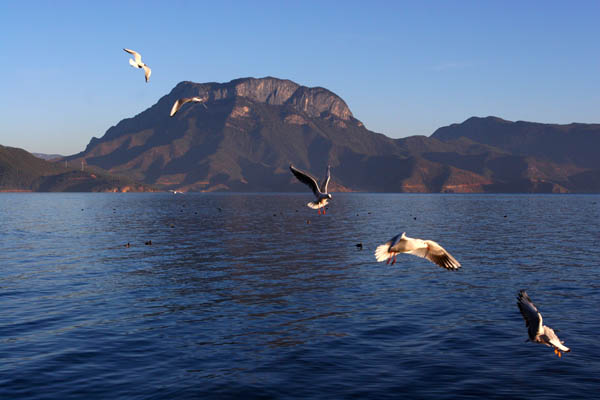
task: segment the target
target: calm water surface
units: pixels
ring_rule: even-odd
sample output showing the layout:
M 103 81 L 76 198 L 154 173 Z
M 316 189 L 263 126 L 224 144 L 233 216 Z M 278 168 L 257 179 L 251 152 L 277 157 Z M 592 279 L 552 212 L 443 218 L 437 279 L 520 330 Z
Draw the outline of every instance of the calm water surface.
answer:
M 60 399 L 303 398 L 589 398 L 600 394 L 600 195 L 476 195 L 336 194 L 325 217 L 305 207 L 310 194 L 0 194 L 0 399 Z M 374 262 L 374 247 L 404 230 L 411 236 L 439 240 L 464 266 L 459 272 L 449 272 L 417 257 L 404 255 L 394 267 Z M 514 296 L 524 287 L 545 317 L 543 322 L 556 329 L 572 352 L 559 359 L 549 347 L 524 342 L 528 335 Z M 361 241 L 364 251 L 354 246 Z

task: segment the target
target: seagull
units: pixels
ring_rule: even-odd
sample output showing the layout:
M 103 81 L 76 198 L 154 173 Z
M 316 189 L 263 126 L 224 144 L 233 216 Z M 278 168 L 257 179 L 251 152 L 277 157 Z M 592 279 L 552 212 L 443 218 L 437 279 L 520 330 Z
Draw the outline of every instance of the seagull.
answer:
M 317 200 L 307 203 L 307 206 L 313 209 L 317 209 L 319 214 L 321 214 L 321 208 L 323 208 L 323 215 L 325 215 L 325 206 L 332 197 L 331 195 L 327 193 L 327 188 L 330 178 L 330 167 L 328 164 L 326 175 L 322 182 L 320 188 L 318 185 L 316 179 L 309 174 L 300 170 L 299 170 L 290 164 L 290 169 L 297 179 L 311 188 Z
M 376 261 L 381 262 L 387 260 L 386 264 L 390 264 L 394 265 L 396 261 L 396 257 L 398 253 L 406 253 L 415 255 L 426 259 L 440 266 L 449 270 L 457 270 L 461 265 L 458 261 L 441 246 L 434 241 L 411 238 L 403 234 L 395 236 L 387 242 L 377 247 L 375 251 Z
M 562 357 L 561 351 L 564 352 L 570 352 L 569 348 L 563 345 L 564 342 L 559 339 L 554 330 L 547 326 L 543 325 L 541 313 L 537 309 L 527 294 L 525 290 L 520 290 L 517 297 L 518 300 L 517 304 L 522 315 L 526 323 L 528 330 L 529 341 L 547 345 L 554 348 L 554 352 L 560 357 Z
M 145 72 L 145 78 L 146 82 L 148 82 L 151 74 L 151 69 L 146 64 L 142 62 L 140 54 L 133 50 L 128 49 L 124 48 L 123 50 L 133 55 L 135 59 L 129 59 L 129 62 L 132 67 L 141 68 L 143 68 Z
M 204 103 L 206 100 L 199 97 L 193 97 L 191 98 L 183 98 L 176 100 L 172 107 L 170 114 L 171 117 L 173 117 L 183 105 L 189 102 L 200 102 L 206 109 L 207 107 Z

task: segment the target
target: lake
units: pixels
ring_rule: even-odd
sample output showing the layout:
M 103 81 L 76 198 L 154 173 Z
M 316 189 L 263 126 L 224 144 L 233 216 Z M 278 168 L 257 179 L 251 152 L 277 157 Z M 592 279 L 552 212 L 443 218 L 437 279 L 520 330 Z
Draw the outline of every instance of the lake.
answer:
M 600 347 L 597 334 L 600 329 L 600 195 L 334 194 L 326 216 L 304 206 L 312 197 L 311 193 L 287 194 L 64 194 L 2 193 L 0 201 L 0 399 L 30 399 L 341 398 L 489 398 L 557 399 L 589 398 L 600 393 Z M 401 231 L 412 237 L 436 240 L 463 264 L 459 271 L 449 271 L 412 255 L 399 255 L 395 266 L 375 262 L 374 248 Z M 549 347 L 527 342 L 527 329 L 516 305 L 516 293 L 525 288 L 549 325 L 572 351 L 558 358 Z

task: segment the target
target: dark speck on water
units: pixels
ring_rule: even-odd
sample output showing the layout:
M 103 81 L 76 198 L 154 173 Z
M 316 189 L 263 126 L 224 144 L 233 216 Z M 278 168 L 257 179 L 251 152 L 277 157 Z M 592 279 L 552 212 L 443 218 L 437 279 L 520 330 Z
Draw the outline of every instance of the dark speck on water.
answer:
M 331 203 L 332 215 L 306 227 L 315 211 L 304 207 L 311 194 L 260 194 L 186 193 L 185 202 L 199 214 L 180 213 L 181 197 L 164 193 L 82 194 L 1 193 L 0 206 L 0 399 L 231 399 L 236 398 L 371 399 L 566 399 L 598 397 L 600 354 L 598 343 L 600 291 L 600 223 L 597 195 L 458 195 L 337 193 Z M 419 257 L 399 255 L 395 266 L 375 262 L 374 248 L 400 233 L 438 241 L 463 264 L 459 273 L 451 273 Z M 558 359 L 549 347 L 525 342 L 528 332 L 514 300 L 519 289 L 526 289 L 541 310 L 545 324 L 560 330 L 560 336 L 573 351 Z M 504 210 L 512 217 L 509 231 L 490 210 Z M 360 238 L 365 251 L 355 251 L 356 238 Z M 126 252 L 119 249 L 127 240 L 133 244 Z M 375 211 L 369 219 L 355 219 L 369 211 Z M 152 247 L 134 245 L 151 239 Z M 226 215 L 213 212 L 227 208 Z M 271 218 L 273 211 L 284 216 Z

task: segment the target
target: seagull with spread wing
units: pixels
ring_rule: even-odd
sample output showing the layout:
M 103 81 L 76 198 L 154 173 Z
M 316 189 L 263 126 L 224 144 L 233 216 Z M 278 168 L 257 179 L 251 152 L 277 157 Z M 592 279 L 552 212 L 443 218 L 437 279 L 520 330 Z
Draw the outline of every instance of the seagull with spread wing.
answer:
M 406 253 L 425 258 L 441 267 L 451 270 L 456 270 L 462 266 L 457 260 L 440 245 L 434 241 L 411 238 L 403 233 L 395 236 L 387 242 L 377 247 L 375 251 L 375 257 L 378 262 L 388 261 L 385 263 L 395 265 L 396 258 L 399 253 Z
M 525 290 L 520 290 L 517 296 L 518 301 L 517 304 L 526 324 L 528 331 L 529 341 L 546 345 L 554 348 L 554 352 L 560 357 L 562 357 L 561 351 L 564 352 L 570 352 L 569 348 L 563 345 L 564 342 L 559 339 L 554 330 L 547 326 L 543 325 L 543 320 L 541 314 L 531 300 Z
M 171 117 L 173 117 L 183 105 L 189 102 L 200 102 L 206 109 L 207 107 L 204 103 L 206 100 L 199 97 L 193 97 L 191 98 L 181 98 L 175 101 L 175 102 L 172 107 L 170 114 Z
M 143 68 L 145 72 L 145 78 L 146 82 L 148 82 L 151 74 L 151 69 L 146 64 L 142 62 L 141 55 L 138 53 L 136 51 L 124 48 L 123 50 L 128 53 L 132 54 L 134 57 L 134 59 L 129 59 L 129 62 L 132 67 L 139 68 Z
M 298 180 L 311 188 L 317 200 L 307 203 L 307 206 L 313 209 L 317 209 L 319 214 L 321 214 L 321 208 L 323 208 L 323 213 L 325 216 L 325 208 L 324 208 L 332 197 L 327 191 L 328 184 L 330 180 L 330 166 L 328 165 L 325 178 L 321 181 L 321 186 L 319 187 L 315 178 L 309 174 L 296 168 L 290 164 L 290 170 Z

